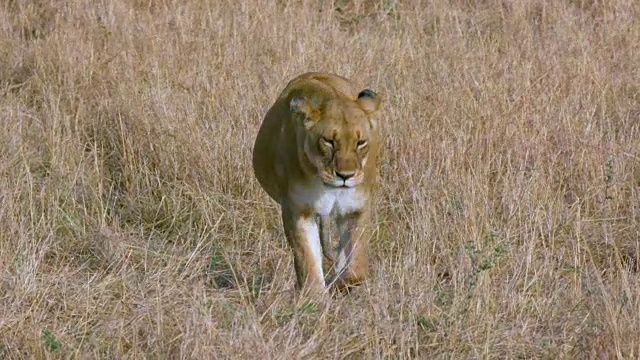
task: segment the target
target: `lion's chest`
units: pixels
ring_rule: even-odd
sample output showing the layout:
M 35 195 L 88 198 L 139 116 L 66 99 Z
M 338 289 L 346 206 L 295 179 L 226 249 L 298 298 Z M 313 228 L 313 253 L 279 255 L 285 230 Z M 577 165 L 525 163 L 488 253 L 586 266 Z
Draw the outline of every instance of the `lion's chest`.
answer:
M 362 209 L 366 204 L 367 197 L 363 192 L 356 188 L 329 188 L 323 185 L 314 185 L 316 186 L 306 187 L 299 186 L 293 188 L 290 194 L 292 200 L 297 206 L 312 208 L 318 214 L 322 216 L 328 216 L 334 208 L 341 214 L 347 214 Z

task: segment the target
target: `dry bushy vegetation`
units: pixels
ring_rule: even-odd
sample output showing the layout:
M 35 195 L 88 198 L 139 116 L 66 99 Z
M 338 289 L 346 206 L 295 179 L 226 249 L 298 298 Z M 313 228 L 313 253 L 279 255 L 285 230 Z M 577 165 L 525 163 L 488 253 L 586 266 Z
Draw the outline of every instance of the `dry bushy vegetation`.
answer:
M 638 358 L 640 354 L 640 24 L 640 5 L 635 0 L 563 1 L 460 0 L 440 1 L 156 1 L 128 0 L 100 1 L 9 0 L 0 4 L 0 358 L 383 358 Z M 290 77 L 309 70 L 339 73 L 384 95 L 386 144 L 381 165 L 381 196 L 377 204 L 377 232 L 371 247 L 372 279 L 355 293 L 312 300 L 295 293 L 292 259 L 281 229 L 277 207 L 258 186 L 249 164 L 252 144 L 263 115 Z

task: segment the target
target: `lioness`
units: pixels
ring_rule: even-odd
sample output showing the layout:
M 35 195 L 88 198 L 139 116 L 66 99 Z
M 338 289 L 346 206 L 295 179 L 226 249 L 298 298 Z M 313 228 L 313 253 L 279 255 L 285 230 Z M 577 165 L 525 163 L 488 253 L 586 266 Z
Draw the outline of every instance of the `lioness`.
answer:
M 368 271 L 368 244 L 371 234 L 369 219 L 377 178 L 376 158 L 380 147 L 381 138 L 376 118 L 381 105 L 380 97 L 370 89 L 358 91 L 348 79 L 332 74 L 306 73 L 291 80 L 266 115 L 257 136 L 253 151 L 253 165 L 255 174 L 262 187 L 281 206 L 284 231 L 293 250 L 298 288 L 306 286 L 314 290 L 326 290 L 322 264 L 322 254 L 334 264 L 326 282 L 341 287 L 356 285 L 364 280 Z M 329 248 L 330 218 L 335 215 L 340 236 L 335 259 Z

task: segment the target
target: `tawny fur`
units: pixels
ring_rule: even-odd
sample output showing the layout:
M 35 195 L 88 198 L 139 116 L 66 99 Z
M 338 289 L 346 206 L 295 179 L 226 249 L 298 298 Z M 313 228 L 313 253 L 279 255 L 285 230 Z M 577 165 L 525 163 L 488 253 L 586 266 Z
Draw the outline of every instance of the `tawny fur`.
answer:
M 255 174 L 262 187 L 281 207 L 284 230 L 289 244 L 293 251 L 298 286 L 321 290 L 326 288 L 322 266 L 322 254 L 333 263 L 327 282 L 343 286 L 357 284 L 367 278 L 368 268 L 367 248 L 371 235 L 370 213 L 377 181 L 377 160 L 381 139 L 377 118 L 381 102 L 379 96 L 367 89 L 360 91 L 348 79 L 332 74 L 306 73 L 290 81 L 266 115 L 257 136 L 253 151 L 253 165 Z M 331 253 L 328 238 L 330 222 L 335 217 L 340 236 L 335 258 Z

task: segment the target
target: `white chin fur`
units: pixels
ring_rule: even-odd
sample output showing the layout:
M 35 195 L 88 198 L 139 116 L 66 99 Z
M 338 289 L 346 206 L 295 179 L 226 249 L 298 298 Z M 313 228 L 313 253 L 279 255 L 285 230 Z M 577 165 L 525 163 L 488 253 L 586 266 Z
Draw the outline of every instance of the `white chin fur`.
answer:
M 345 185 L 343 181 L 342 180 L 338 180 L 330 179 L 332 180 L 324 181 L 324 183 L 325 185 L 331 187 L 344 187 Z

